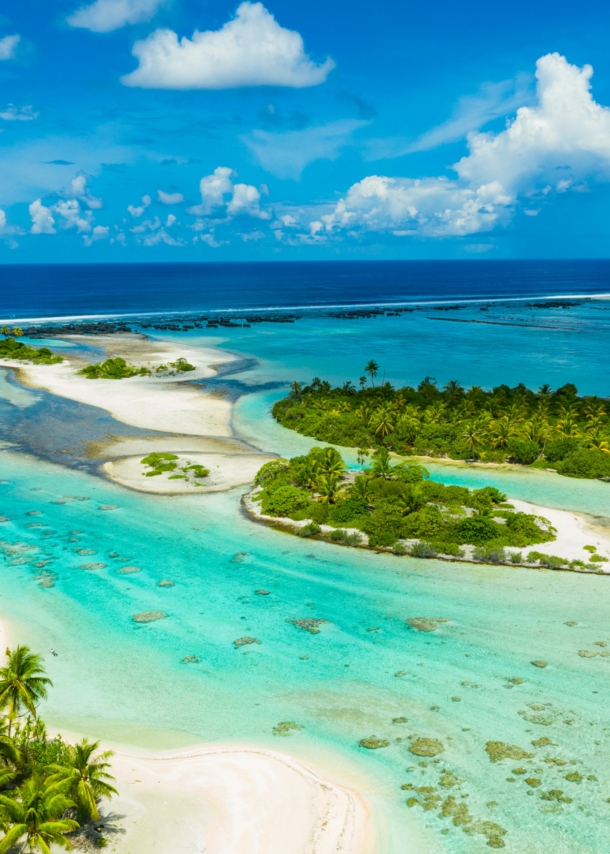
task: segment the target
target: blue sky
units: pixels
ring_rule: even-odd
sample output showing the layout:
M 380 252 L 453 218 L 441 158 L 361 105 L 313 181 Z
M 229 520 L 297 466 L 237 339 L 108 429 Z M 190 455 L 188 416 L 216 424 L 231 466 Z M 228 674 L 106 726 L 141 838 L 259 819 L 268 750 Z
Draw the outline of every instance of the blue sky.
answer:
M 572 3 L 515 0 L 512 4 L 442 1 L 414 4 L 384 0 L 374 4 L 351 0 L 250 3 L 206 2 L 202 0 L 98 0 L 94 2 L 26 0 L 6 5 L 0 19 L 0 158 L 0 262 L 405 258 L 610 257 L 610 55 L 607 49 L 610 6 L 597 2 L 575 10 Z

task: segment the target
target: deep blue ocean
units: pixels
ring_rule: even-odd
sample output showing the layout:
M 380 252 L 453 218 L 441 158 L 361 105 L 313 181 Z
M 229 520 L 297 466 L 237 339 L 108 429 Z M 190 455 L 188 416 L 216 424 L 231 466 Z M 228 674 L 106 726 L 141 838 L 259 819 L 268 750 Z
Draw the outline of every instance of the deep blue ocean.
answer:
M 5 319 L 14 318 L 135 313 L 177 312 L 352 305 L 469 299 L 598 294 L 610 292 L 610 260 L 542 261 L 500 260 L 462 261 L 363 261 L 223 263 L 43 264 L 0 266 L 0 312 Z

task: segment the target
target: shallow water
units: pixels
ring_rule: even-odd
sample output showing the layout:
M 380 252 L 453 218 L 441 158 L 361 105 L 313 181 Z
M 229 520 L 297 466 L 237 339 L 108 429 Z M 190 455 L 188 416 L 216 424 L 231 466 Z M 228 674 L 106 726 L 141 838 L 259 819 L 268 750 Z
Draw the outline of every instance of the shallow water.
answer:
M 0 512 L 11 519 L 0 524 L 2 589 L 0 611 L 14 624 L 13 632 L 39 650 L 58 650 L 46 663 L 55 684 L 43 716 L 58 727 L 151 746 L 168 746 L 191 740 L 237 739 L 311 755 L 346 755 L 371 782 L 372 795 L 392 825 L 383 854 L 405 851 L 400 829 L 420 820 L 431 835 L 434 850 L 469 854 L 487 850 L 485 834 L 470 835 L 438 813 L 451 795 L 476 819 L 494 822 L 506 830 L 506 849 L 520 854 L 606 852 L 610 838 L 610 768 L 608 762 L 608 657 L 581 658 L 578 650 L 607 651 L 595 642 L 609 643 L 610 580 L 594 576 L 443 563 L 362 552 L 295 538 L 253 523 L 240 509 L 240 489 L 227 494 L 171 497 L 130 492 L 90 474 L 10 451 L 0 453 Z M 242 330 L 252 337 L 230 348 L 261 360 L 235 377 L 254 391 L 238 400 L 235 417 L 236 432 L 259 447 L 286 454 L 303 452 L 313 443 L 274 424 L 269 415 L 270 402 L 283 392 L 255 390 L 265 383 L 289 382 L 302 359 L 302 376 L 342 374 L 358 348 L 357 335 L 338 323 L 320 329 L 310 322 L 289 329 L 290 352 L 282 363 L 288 340 L 287 330 Z M 447 482 L 497 485 L 513 496 L 610 517 L 610 487 L 606 484 L 572 480 L 544 472 L 431 465 L 432 475 Z M 433 787 L 443 797 L 430 811 L 405 806 L 405 784 Z M 535 756 L 492 763 L 485 749 L 487 741 L 504 741 Z M 440 739 L 445 751 L 429 760 L 408 753 L 409 736 Z M 577 353 L 561 379 L 601 389 L 605 378 L 588 375 Z M 446 619 L 432 632 L 416 631 L 405 621 L 420 617 Z M 370 331 L 371 355 L 378 359 L 381 346 L 391 352 L 390 324 L 378 340 Z M 290 720 L 304 727 L 288 739 L 273 736 L 273 726 Z M 168 616 L 150 624 L 134 624 L 132 615 L 154 609 Z M 375 752 L 358 747 L 359 739 L 373 735 L 391 743 Z M 309 634 L 290 620 L 322 619 L 318 634 Z M 410 336 L 394 337 L 395 353 L 412 347 Z M 443 771 L 458 778 L 453 787 L 438 786 Z M 431 373 L 410 362 L 401 375 Z M 234 640 L 251 636 L 261 641 L 235 648 Z M 530 744 L 544 735 L 554 743 L 538 749 Z M 502 331 L 497 348 L 508 347 L 511 333 Z M 524 381 L 538 382 L 535 361 Z M 547 794 L 559 790 L 572 799 L 570 803 Z M 580 783 L 564 779 L 573 770 L 583 777 Z M 464 354 L 456 362 L 477 373 Z M 120 574 L 124 566 L 137 566 L 141 572 Z M 542 781 L 538 788 L 523 782 L 532 776 Z M 546 668 L 533 667 L 531 660 L 546 660 Z M 174 587 L 158 587 L 160 580 L 172 580 Z M 48 577 L 55 586 L 39 586 Z

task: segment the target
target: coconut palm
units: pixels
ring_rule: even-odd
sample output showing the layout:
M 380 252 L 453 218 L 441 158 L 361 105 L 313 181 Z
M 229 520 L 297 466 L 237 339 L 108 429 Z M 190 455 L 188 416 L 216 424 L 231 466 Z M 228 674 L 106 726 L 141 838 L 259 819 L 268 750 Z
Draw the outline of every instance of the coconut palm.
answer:
M 587 431 L 583 438 L 586 446 L 591 449 L 598 450 L 608 454 L 610 454 L 610 436 L 600 427 Z
M 433 424 L 438 423 L 444 417 L 446 406 L 442 401 L 438 400 L 425 409 L 424 414 L 424 422 Z
M 0 708 L 5 709 L 11 721 L 26 711 L 36 718 L 36 704 L 47 696 L 47 687 L 52 685 L 51 680 L 46 677 L 40 656 L 31 652 L 27 646 L 18 645 L 14 651 L 7 649 L 7 661 L 4 667 L 0 668 Z
M 351 491 L 353 495 L 368 501 L 372 493 L 371 482 L 370 478 L 365 475 L 358 475 L 354 480 Z
M 0 854 L 4 854 L 25 837 L 24 846 L 31 852 L 37 849 L 45 854 L 50 854 L 50 845 L 54 844 L 69 848 L 70 844 L 65 835 L 79 827 L 79 823 L 71 819 L 62 818 L 65 811 L 75 805 L 73 801 L 66 797 L 61 784 L 46 785 L 41 779 L 31 778 L 17 792 L 17 797 L 0 794 L 0 806 L 8 820 L 10 828 L 0 842 Z
M 372 470 L 376 475 L 387 479 L 391 476 L 392 470 L 390 455 L 388 451 L 385 447 L 381 447 L 372 455 Z
M 315 489 L 319 496 L 320 503 L 334 504 L 338 496 L 340 489 L 339 477 L 335 474 L 323 474 L 318 479 L 315 486 Z
M 537 443 L 542 446 L 548 438 L 551 431 L 550 425 L 547 419 L 543 415 L 537 414 L 534 417 L 523 425 L 523 435 L 528 439 Z
M 603 402 L 594 398 L 588 401 L 587 401 L 583 408 L 583 412 L 588 421 L 603 418 L 606 414 L 606 410 Z
M 12 332 L 12 334 L 15 338 L 22 337 L 24 333 L 22 329 L 19 327 L 13 327 Z
M 480 415 L 466 424 L 462 436 L 473 457 L 476 458 L 476 450 L 486 439 L 488 435 L 488 426 L 487 419 Z
M 290 386 L 292 395 L 297 398 L 301 396 L 302 389 L 302 385 L 298 381 L 294 381 Z
M 374 360 L 370 360 L 365 366 L 364 373 L 369 375 L 370 380 L 373 387 L 374 385 L 374 378 L 378 375 L 379 367 L 378 363 Z
M 5 336 L 5 337 L 9 337 L 10 335 L 10 329 L 8 326 L 4 325 L 5 326 L 2 326 L 0 330 L 1 334 Z
M 326 475 L 331 475 L 340 476 L 345 469 L 345 464 L 339 452 L 334 448 L 331 447 L 326 449 L 324 456 L 319 465 L 321 472 Z
M 392 407 L 386 404 L 378 407 L 374 412 L 371 421 L 375 433 L 383 439 L 388 435 L 393 432 L 395 424 L 394 417 L 394 411 Z
M 99 819 L 98 800 L 103 797 L 109 798 L 119 792 L 109 783 L 116 779 L 105 770 L 111 766 L 107 760 L 114 755 L 112 751 L 106 751 L 94 756 L 99 747 L 99 741 L 89 742 L 86 738 L 74 746 L 69 767 L 55 764 L 50 765 L 48 770 L 52 772 L 45 782 L 48 784 L 65 784 L 65 792 L 77 805 L 79 821 Z
M 351 394 L 355 392 L 355 388 L 352 382 L 351 381 L 347 381 L 343 383 L 342 387 L 342 391 L 346 394 Z
M 396 502 L 396 505 L 403 516 L 408 515 L 422 508 L 426 502 L 422 491 L 420 485 L 411 485 L 403 491 Z
M 373 410 L 368 404 L 364 404 L 355 411 L 356 418 L 357 417 L 365 427 L 369 426 L 373 412 Z
M 443 390 L 446 394 L 448 398 L 452 402 L 459 398 L 464 394 L 464 390 L 457 380 L 451 380 L 444 386 Z
M 579 438 L 580 432 L 576 421 L 573 415 L 567 415 L 558 421 L 556 427 L 561 437 L 565 439 L 574 438 Z
M 491 440 L 494 448 L 506 448 L 510 440 L 520 434 L 520 430 L 508 416 L 504 416 L 491 424 Z
M 539 388 L 538 392 L 538 396 L 539 395 L 542 397 L 549 397 L 552 393 L 552 389 L 550 385 L 548 384 L 544 384 Z

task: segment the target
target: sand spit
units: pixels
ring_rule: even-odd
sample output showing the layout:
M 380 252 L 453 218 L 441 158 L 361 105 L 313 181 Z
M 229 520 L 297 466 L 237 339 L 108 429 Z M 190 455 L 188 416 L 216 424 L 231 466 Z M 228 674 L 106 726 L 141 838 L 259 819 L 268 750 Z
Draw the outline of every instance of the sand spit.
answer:
M 10 360 L 1 361 L 0 366 L 16 368 L 19 381 L 31 388 L 43 389 L 53 394 L 85 404 L 105 409 L 117 420 L 141 428 L 184 435 L 230 437 L 230 402 L 217 394 L 207 394 L 191 384 L 191 381 L 212 376 L 217 372 L 210 365 L 232 361 L 235 357 L 222 351 L 155 341 L 131 333 L 111 336 L 67 336 L 67 339 L 104 348 L 107 356 L 123 356 L 129 363 L 154 367 L 184 357 L 195 366 L 195 371 L 164 377 L 134 377 L 122 380 L 92 380 L 75 373 L 85 362 L 67 354 L 60 365 L 36 365 Z
M 194 479 L 202 485 L 197 487 L 191 482 L 180 479 L 170 479 L 172 472 L 166 472 L 153 477 L 145 477 L 144 472 L 149 470 L 142 465 L 140 456 L 129 457 L 105 463 L 103 468 L 112 479 L 122 485 L 139 491 L 159 493 L 199 493 L 224 491 L 251 483 L 260 467 L 276 457 L 262 454 L 178 454 L 177 465 L 181 467 L 196 464 L 202 465 L 209 469 L 210 473 L 206 478 Z
M 111 762 L 120 795 L 102 812 L 119 818 L 102 820 L 122 832 L 109 834 L 109 849 L 119 854 L 147 854 L 151 851 L 191 854 L 204 851 L 208 854 L 337 854 L 374 854 L 377 850 L 367 806 L 359 794 L 328 779 L 295 758 L 268 750 L 236 746 L 212 745 L 189 751 L 141 755 L 127 753 L 120 749 Z

